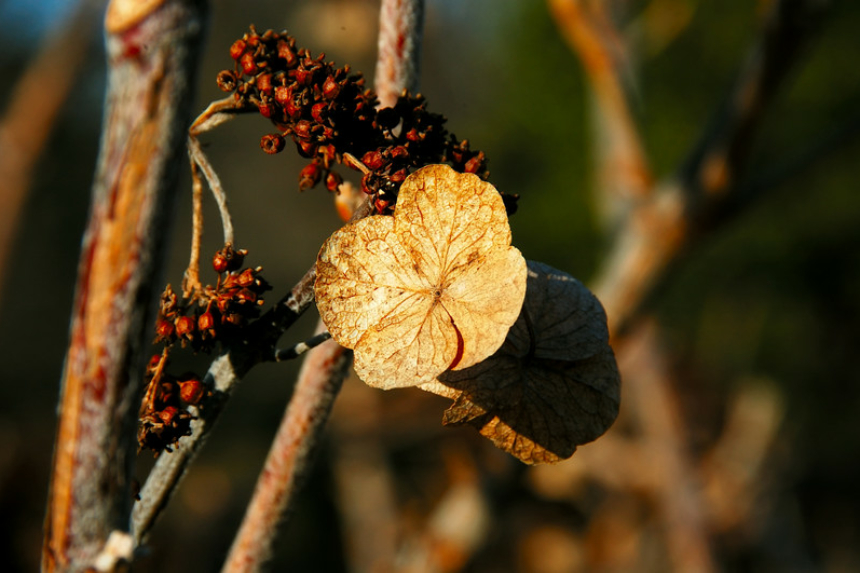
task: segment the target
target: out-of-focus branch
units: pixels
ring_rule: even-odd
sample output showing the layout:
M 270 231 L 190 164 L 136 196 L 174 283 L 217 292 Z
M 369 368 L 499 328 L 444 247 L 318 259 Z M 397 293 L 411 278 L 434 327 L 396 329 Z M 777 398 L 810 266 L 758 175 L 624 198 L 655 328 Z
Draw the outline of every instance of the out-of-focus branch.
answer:
M 741 179 L 751 143 L 767 109 L 781 83 L 797 61 L 807 40 L 814 31 L 829 2 L 817 0 L 776 0 L 766 20 L 761 39 L 751 52 L 728 95 L 685 163 L 672 179 L 659 185 L 649 199 L 636 205 L 619 235 L 595 284 L 595 291 L 606 308 L 611 332 L 618 335 L 640 310 L 654 288 L 663 280 L 670 267 L 691 245 L 724 219 L 735 196 L 743 187 Z
M 310 470 L 313 457 L 335 398 L 351 364 L 352 353 L 330 340 L 310 351 L 303 364 L 293 394 L 267 458 L 241 526 L 232 546 L 223 570 L 227 572 L 259 571 L 270 556 L 278 524 L 285 519 L 293 505 L 295 494 L 301 487 Z
M 414 93 L 418 89 L 421 46 L 423 31 L 424 9 L 424 0 L 382 0 L 379 25 L 378 56 L 375 77 L 375 85 L 380 107 L 392 107 L 404 89 Z
M 109 5 L 106 22 L 109 72 L 105 123 L 89 221 L 83 243 L 62 390 L 59 421 L 43 551 L 43 571 L 78 571 L 92 568 L 113 530 L 126 530 L 131 504 L 131 467 L 134 457 L 143 343 L 155 272 L 160 261 L 169 195 L 175 182 L 187 123 L 199 41 L 203 24 L 203 6 L 197 1 L 165 0 L 144 3 L 114 0 Z
M 8 256 L 16 234 L 21 211 L 30 187 L 32 171 L 49 136 L 58 114 L 72 87 L 79 68 L 82 63 L 97 20 L 97 12 L 103 5 L 102 0 L 81 0 L 71 18 L 51 32 L 17 83 L 0 121 L 0 183 L 0 290 L 1 294 Z
M 635 383 L 628 385 L 628 393 L 636 408 L 636 415 L 642 431 L 642 443 L 649 454 L 648 463 L 657 473 L 653 491 L 664 524 L 668 550 L 675 570 L 704 572 L 716 570 L 709 544 L 709 531 L 701 491 L 702 487 L 685 439 L 688 434 L 675 393 L 671 385 L 672 377 L 660 344 L 657 325 L 646 321 L 626 341 L 623 349 L 619 350 L 622 372 L 636 372 Z
M 616 29 L 608 13 L 607 2 L 588 0 L 549 0 L 550 9 L 564 37 L 580 58 L 592 89 L 596 104 L 598 176 L 598 186 L 601 196 L 616 216 L 625 212 L 623 206 L 633 200 L 646 198 L 652 188 L 652 175 L 630 107 L 631 89 L 625 89 L 624 77 L 630 74 L 629 59 L 623 39 Z

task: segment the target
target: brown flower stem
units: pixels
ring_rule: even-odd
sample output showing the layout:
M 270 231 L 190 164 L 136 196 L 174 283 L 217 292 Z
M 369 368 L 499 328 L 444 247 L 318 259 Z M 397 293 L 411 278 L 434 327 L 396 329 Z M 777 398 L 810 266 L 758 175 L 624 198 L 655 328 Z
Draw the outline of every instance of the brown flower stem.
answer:
M 423 32 L 424 8 L 424 0 L 382 0 L 380 11 L 377 66 L 375 74 L 375 86 L 380 108 L 392 107 L 404 89 L 414 93 L 418 87 L 421 45 Z
M 224 572 L 258 571 L 271 555 L 271 550 L 278 524 L 283 522 L 291 509 L 296 493 L 309 473 L 312 459 L 335 398 L 351 364 L 352 353 L 330 340 L 311 351 L 302 366 L 295 389 L 267 458 L 243 521 L 223 568 Z
M 630 68 L 621 35 L 616 29 L 607 11 L 607 3 L 584 0 L 548 0 L 550 10 L 565 39 L 579 56 L 596 101 L 598 132 L 598 166 L 599 186 L 605 199 L 630 201 L 645 198 L 652 190 L 652 174 L 630 106 L 630 94 L 623 82 L 624 72 Z
M 190 259 L 183 280 L 183 297 L 188 298 L 203 288 L 199 276 L 199 265 L 203 226 L 202 203 L 202 182 L 200 178 L 201 170 L 206 179 L 218 206 L 222 224 L 225 245 L 234 245 L 234 233 L 226 196 L 217 174 L 212 167 L 199 142 L 199 136 L 232 119 L 238 114 L 253 111 L 243 105 L 230 96 L 211 103 L 194 121 L 188 131 L 188 140 L 187 144 L 192 178 L 192 202 L 193 206 L 192 223 L 192 241 Z
M 96 12 L 103 4 L 97 0 L 81 0 L 70 19 L 64 21 L 58 30 L 53 30 L 17 82 L 0 120 L 0 165 L 0 234 L 0 293 L 9 253 L 15 238 L 19 217 L 30 187 L 33 170 L 64 102 L 73 85 L 95 27 Z
M 80 571 L 93 566 L 113 530 L 126 530 L 131 506 L 131 474 L 141 381 L 138 373 L 142 366 L 153 281 L 162 256 L 163 230 L 184 138 L 204 11 L 200 2 L 173 0 L 145 3 L 115 0 L 109 5 L 106 21 L 109 68 L 107 103 L 101 151 L 94 185 L 90 219 L 84 237 L 71 324 L 70 341 L 63 378 L 59 421 L 45 529 L 42 565 L 44 571 Z
M 674 177 L 656 187 L 651 196 L 634 207 L 620 232 L 595 285 L 595 292 L 606 307 L 611 333 L 620 334 L 638 313 L 656 286 L 664 281 L 672 267 L 694 243 L 726 219 L 733 212 L 728 209 L 745 188 L 741 179 L 751 142 L 778 88 L 800 55 L 801 47 L 815 29 L 826 6 L 813 0 L 780 0 L 774 2 L 760 39 L 740 71 L 734 86 L 720 106 L 718 112 L 683 166 Z

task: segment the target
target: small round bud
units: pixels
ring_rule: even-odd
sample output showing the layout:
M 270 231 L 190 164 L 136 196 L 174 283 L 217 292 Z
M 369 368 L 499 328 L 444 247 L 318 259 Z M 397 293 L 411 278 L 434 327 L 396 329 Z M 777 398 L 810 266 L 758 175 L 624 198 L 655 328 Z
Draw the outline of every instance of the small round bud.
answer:
M 339 185 L 343 183 L 343 178 L 338 174 L 334 172 L 329 172 L 326 178 L 326 188 L 332 192 L 336 192 L 339 186 Z
M 243 39 L 239 39 L 232 44 L 230 48 L 230 55 L 234 60 L 238 60 L 244 52 L 246 47 L 246 43 Z
M 193 333 L 195 329 L 195 321 L 191 318 L 187 316 L 182 316 L 177 319 L 175 324 L 177 337 L 190 339 L 193 338 Z
M 253 75 L 257 71 L 257 67 L 253 52 L 246 52 L 239 58 L 239 63 L 243 71 L 247 75 Z
M 273 91 L 272 80 L 272 74 L 263 74 L 256 78 L 256 85 L 259 90 L 264 93 L 270 93 Z
M 385 163 L 385 159 L 382 153 L 378 151 L 370 151 L 365 153 L 361 160 L 364 165 L 372 171 L 376 171 L 383 167 Z
M 156 322 L 156 341 L 167 341 L 171 340 L 175 332 L 174 324 L 171 321 L 161 318 Z
M 335 99 L 339 93 L 341 89 L 339 83 L 335 80 L 333 76 L 329 75 L 323 84 L 322 90 L 324 98 L 331 100 Z
M 317 163 L 313 162 L 303 168 L 299 176 L 299 190 L 302 191 L 312 188 L 320 181 L 322 173 L 320 166 Z
M 172 424 L 179 412 L 177 408 L 173 406 L 167 406 L 162 410 L 156 413 L 161 420 L 164 424 L 168 425 Z
M 261 138 L 260 146 L 262 150 L 268 154 L 276 154 L 283 150 L 285 145 L 285 141 L 284 137 L 278 134 L 268 134 Z
M 214 317 L 211 312 L 208 311 L 201 314 L 198 318 L 198 330 L 202 332 L 209 332 L 210 334 L 214 334 L 213 330 L 215 327 L 215 321 Z
M 187 405 L 195 405 L 199 403 L 203 397 L 205 389 L 202 383 L 195 377 L 193 377 L 183 381 L 179 381 L 180 389 L 179 395 L 182 402 Z

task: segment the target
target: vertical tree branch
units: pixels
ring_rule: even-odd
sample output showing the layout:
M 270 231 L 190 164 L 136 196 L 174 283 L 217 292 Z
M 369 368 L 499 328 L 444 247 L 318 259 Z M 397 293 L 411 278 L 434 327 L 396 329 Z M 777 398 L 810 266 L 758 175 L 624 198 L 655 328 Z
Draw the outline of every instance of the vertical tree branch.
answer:
M 287 517 L 293 505 L 294 495 L 301 487 L 311 467 L 312 459 L 335 398 L 351 364 L 352 353 L 331 340 L 310 351 L 302 366 L 295 389 L 265 463 L 243 521 L 232 546 L 223 570 L 227 572 L 259 571 L 264 563 L 269 559 L 278 524 Z
M 424 0 L 382 0 L 379 25 L 378 54 L 375 78 L 375 85 L 380 107 L 392 107 L 404 89 L 414 93 L 418 88 L 421 45 L 423 36 Z
M 716 570 L 709 544 L 709 534 L 705 511 L 705 503 L 701 493 L 702 485 L 686 439 L 689 434 L 681 414 L 681 407 L 672 388 L 670 369 L 660 344 L 657 324 L 646 322 L 638 327 L 625 343 L 624 352 L 620 353 L 623 371 L 636 372 L 636 380 L 627 387 L 636 410 L 635 414 L 641 426 L 643 443 L 658 474 L 653 483 L 653 494 L 665 528 L 666 542 L 674 570 L 705 573 Z
M 629 70 L 629 61 L 621 37 L 611 20 L 606 2 L 589 0 L 549 0 L 550 9 L 565 39 L 580 58 L 595 99 L 598 167 L 598 180 L 601 198 L 605 200 L 610 208 L 623 214 L 626 209 L 615 209 L 621 205 L 625 205 L 631 201 L 645 198 L 652 190 L 652 175 L 630 107 L 630 93 L 625 88 L 623 80 L 625 70 Z
M 168 0 L 144 2 L 113 0 L 108 8 L 106 23 L 109 72 L 105 122 L 88 226 L 83 241 L 62 390 L 59 421 L 43 551 L 43 571 L 79 571 L 93 567 L 112 530 L 126 530 L 131 504 L 130 488 L 140 385 L 139 375 L 155 271 L 160 263 L 168 194 L 174 186 L 189 116 L 190 94 L 202 24 L 202 6 L 199 1 Z

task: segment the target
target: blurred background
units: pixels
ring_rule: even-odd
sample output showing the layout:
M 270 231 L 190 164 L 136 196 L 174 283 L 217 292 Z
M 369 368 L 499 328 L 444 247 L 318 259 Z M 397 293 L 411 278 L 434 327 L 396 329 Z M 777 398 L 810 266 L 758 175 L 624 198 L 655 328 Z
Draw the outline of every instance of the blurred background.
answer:
M 859 571 L 860 565 L 860 381 L 852 352 L 860 322 L 860 228 L 858 106 L 860 99 L 860 4 L 835 0 L 771 105 L 751 148 L 748 172 L 771 180 L 743 210 L 693 245 L 646 304 L 649 328 L 659 332 L 659 368 L 653 369 L 654 346 L 632 346 L 619 355 L 623 383 L 621 415 L 609 433 L 556 466 L 527 468 L 469 429 L 441 427 L 446 400 L 415 390 L 379 393 L 350 378 L 339 398 L 316 470 L 277 546 L 272 570 L 323 571 L 692 571 Z M 0 550 L 6 571 L 37 570 L 56 419 L 56 406 L 79 250 L 98 147 L 105 77 L 99 2 L 0 0 L 0 127 L 24 120 L 48 136 L 37 152 L 17 210 L 9 178 L 0 181 L 0 207 L 9 244 L 0 276 Z M 594 104 L 583 69 L 544 2 L 427 0 L 421 87 L 431 110 L 448 116 L 448 129 L 487 154 L 494 186 L 520 196 L 519 211 L 511 220 L 515 243 L 528 259 L 543 261 L 590 283 L 611 246 L 611 229 L 600 219 Z M 695 144 L 760 32 L 769 1 L 629 0 L 618 25 L 631 54 L 628 79 L 634 87 L 633 109 L 654 177 L 672 176 Z M 263 364 L 247 376 L 150 539 L 150 553 L 135 564 L 137 571 L 215 571 L 224 559 L 289 396 L 298 364 Z M 289 152 L 267 157 L 257 143 L 271 128 L 264 119 L 249 115 L 203 137 L 231 201 L 238 240 L 281 296 L 314 261 L 319 245 L 340 223 L 326 190 L 296 191 L 300 159 Z M 221 96 L 213 78 L 232 64 L 227 49 L 249 26 L 290 30 L 300 44 L 373 77 L 379 4 L 374 0 L 213 1 L 195 109 Z M 9 106 L 21 78 L 41 47 L 72 28 L 80 34 L 81 61 L 66 53 L 59 69 L 39 79 L 49 91 L 65 69 L 72 84 L 56 115 L 36 100 L 10 118 Z M 166 281 L 178 285 L 189 252 L 190 182 L 187 168 L 180 178 Z M 220 246 L 211 201 L 205 242 L 209 254 Z M 283 343 L 288 344 L 311 332 L 317 316 L 311 311 Z M 204 370 L 206 359 L 190 357 L 182 367 Z M 139 475 L 144 479 L 152 455 L 140 454 Z M 6 157 L 21 149 L 0 148 Z

